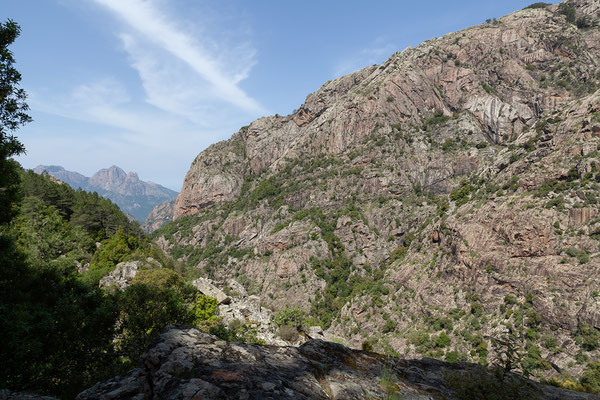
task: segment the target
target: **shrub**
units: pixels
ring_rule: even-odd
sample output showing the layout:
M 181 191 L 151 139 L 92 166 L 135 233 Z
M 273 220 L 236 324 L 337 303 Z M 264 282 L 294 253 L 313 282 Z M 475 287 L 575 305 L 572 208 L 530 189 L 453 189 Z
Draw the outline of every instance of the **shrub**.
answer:
M 600 362 L 591 362 L 586 368 L 581 377 L 580 382 L 584 387 L 588 391 L 595 393 L 600 393 Z
M 524 8 L 525 9 L 534 9 L 545 8 L 553 4 L 549 3 L 541 2 L 536 2 Z
M 456 351 L 450 351 L 445 354 L 445 360 L 449 362 L 462 362 L 467 361 L 467 355 L 463 353 L 460 353 Z
M 397 323 L 390 319 L 388 319 L 382 329 L 383 333 L 387 333 L 392 332 L 396 329 L 397 325 Z
M 306 319 L 306 312 L 298 307 L 286 307 L 275 314 L 274 318 L 274 322 L 277 327 L 287 326 L 290 327 L 301 328 L 304 323 Z
M 215 321 L 218 311 L 218 303 L 216 299 L 212 297 L 200 294 L 196 298 L 193 308 L 193 312 L 195 317 L 194 323 L 195 322 L 196 326 L 205 321 Z
M 286 325 L 279 327 L 278 332 L 279 337 L 284 340 L 288 342 L 295 343 L 298 339 L 298 331 L 295 327 L 289 326 L 284 326 Z
M 556 349 L 558 344 L 556 339 L 554 336 L 550 335 L 547 334 L 542 337 L 542 343 L 545 348 L 552 351 Z
M 178 287 L 183 285 L 183 282 L 181 278 L 175 271 L 164 268 L 159 269 L 141 270 L 136 273 L 131 283 L 135 284 L 139 283 L 159 287 Z
M 138 360 L 146 346 L 159 334 L 166 325 L 175 324 L 192 324 L 194 320 L 194 313 L 186 304 L 187 300 L 184 292 L 177 288 L 152 286 L 138 283 L 131 286 L 118 295 L 121 322 L 119 326 L 120 332 L 118 336 L 117 347 L 120 351 L 127 355 L 132 363 Z
M 449 345 L 451 341 L 450 337 L 445 333 L 443 332 L 436 337 L 435 341 L 435 345 L 438 347 L 443 348 Z
M 493 89 L 486 83 L 482 83 L 481 85 L 484 90 L 489 94 L 491 94 L 493 93 Z
M 590 351 L 594 350 L 598 348 L 600 343 L 600 332 L 595 328 L 585 323 L 581 323 L 578 328 L 578 333 L 582 339 L 582 343 L 581 347 L 585 350 Z
M 561 3 L 558 8 L 558 13 L 565 16 L 568 23 L 575 23 L 576 21 L 576 9 L 573 5 L 564 3 Z

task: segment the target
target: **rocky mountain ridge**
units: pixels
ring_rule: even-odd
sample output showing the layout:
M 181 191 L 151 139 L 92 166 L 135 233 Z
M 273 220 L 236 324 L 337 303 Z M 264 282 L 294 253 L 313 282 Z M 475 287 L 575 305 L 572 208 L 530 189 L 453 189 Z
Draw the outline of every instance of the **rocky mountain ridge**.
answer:
M 60 166 L 49 166 L 39 165 L 33 171 L 40 174 L 45 171 L 52 176 L 68 184 L 75 189 L 81 189 L 91 192 L 95 192 L 114 201 L 121 209 L 139 221 L 144 222 L 155 206 L 171 200 L 178 196 L 176 192 L 153 182 L 141 181 L 135 171 L 127 173 L 116 165 L 98 171 L 88 178 L 76 172 L 66 170 Z
M 317 340 L 312 340 L 299 347 L 261 346 L 224 342 L 195 328 L 180 326 L 168 326 L 165 331 L 144 354 L 143 366 L 115 379 L 97 384 L 79 395 L 76 399 L 152 399 L 156 398 L 187 399 L 195 398 L 212 399 L 380 399 L 398 398 L 417 400 L 463 398 L 465 392 L 483 398 L 511 398 L 576 400 L 593 399 L 594 395 L 573 392 L 535 383 L 516 376 L 508 375 L 501 386 L 494 376 L 480 366 L 463 363 L 446 363 L 431 359 L 417 360 L 400 360 L 365 351 L 351 350 L 339 344 Z
M 498 354 L 493 341 L 510 331 L 523 350 L 521 367 L 538 378 L 553 378 L 568 385 L 600 358 L 600 273 L 598 192 L 600 180 L 600 37 L 598 0 L 567 0 L 557 5 L 539 4 L 487 23 L 440 37 L 394 55 L 387 61 L 326 83 L 292 115 L 261 118 L 236 133 L 230 140 L 215 144 L 199 154 L 191 166 L 174 207 L 174 220 L 154 233 L 155 242 L 194 271 L 199 270 L 220 282 L 233 277 L 267 306 L 277 311 L 291 305 L 300 306 L 330 334 L 344 338 L 349 346 L 358 347 L 366 341 L 390 356 L 443 358 L 452 361 L 493 362 Z

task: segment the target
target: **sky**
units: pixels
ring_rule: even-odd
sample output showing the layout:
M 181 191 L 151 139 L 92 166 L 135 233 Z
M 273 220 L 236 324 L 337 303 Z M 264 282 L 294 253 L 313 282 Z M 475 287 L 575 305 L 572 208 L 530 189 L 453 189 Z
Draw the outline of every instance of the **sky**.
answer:
M 141 179 L 158 183 L 175 190 L 180 190 L 187 170 L 198 153 L 213 143 L 227 139 L 245 125 L 262 116 L 290 114 L 303 103 L 307 95 L 327 81 L 370 65 L 382 63 L 394 53 L 427 40 L 502 16 L 531 4 L 534 0 L 424 0 L 420 1 L 386 0 L 377 1 L 331 0 L 276 1 L 271 0 L 0 0 L 0 21 L 12 19 L 21 25 L 22 34 L 11 47 L 22 77 L 21 86 L 26 90 L 33 122 L 15 132 L 26 148 L 26 154 L 16 158 L 26 169 L 42 165 L 57 165 L 90 176 L 99 169 L 117 165 L 127 171 L 136 171 Z

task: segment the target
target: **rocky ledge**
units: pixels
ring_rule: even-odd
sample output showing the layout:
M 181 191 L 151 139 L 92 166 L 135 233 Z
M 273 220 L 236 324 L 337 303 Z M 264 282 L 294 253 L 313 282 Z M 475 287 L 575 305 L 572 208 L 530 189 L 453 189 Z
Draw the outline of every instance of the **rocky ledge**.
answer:
M 299 347 L 261 346 L 226 342 L 192 327 L 169 326 L 146 351 L 143 357 L 141 367 L 130 371 L 127 375 L 97 384 L 79 395 L 78 400 L 99 399 L 322 399 L 380 399 L 391 398 L 414 399 L 459 399 L 464 398 L 509 399 L 592 399 L 596 396 L 568 391 L 540 384 L 509 373 L 503 381 L 480 365 L 465 363 L 448 363 L 431 359 L 417 360 L 402 360 L 365 351 L 353 350 L 339 344 L 318 340 L 311 340 Z

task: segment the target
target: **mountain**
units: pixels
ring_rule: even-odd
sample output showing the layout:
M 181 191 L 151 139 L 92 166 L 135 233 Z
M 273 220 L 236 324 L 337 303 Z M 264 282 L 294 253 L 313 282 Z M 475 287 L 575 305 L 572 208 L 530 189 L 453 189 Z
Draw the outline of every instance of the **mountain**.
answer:
M 32 170 L 37 174 L 41 174 L 45 171 L 50 175 L 66 183 L 70 186 L 75 189 L 81 188 L 84 189 L 88 184 L 89 178 L 79 173 L 65 170 L 62 166 L 49 166 L 39 165 Z
M 150 233 L 156 230 L 167 223 L 172 221 L 173 217 L 173 210 L 175 202 L 175 199 L 164 202 L 155 206 L 146 219 L 142 225 L 142 228 L 145 232 Z
M 95 192 L 112 200 L 125 212 L 131 215 L 142 223 L 152 211 L 154 206 L 173 199 L 177 196 L 177 192 L 152 182 L 141 181 L 135 172 L 127 173 L 117 166 L 99 170 L 89 178 L 76 172 L 68 171 L 60 166 L 47 166 L 39 165 L 33 170 L 40 175 L 43 171 L 68 184 L 75 189 L 79 188 L 91 192 Z
M 240 129 L 231 139 L 212 145 L 195 157 L 172 212 L 175 219 L 152 234 L 163 249 L 187 264 L 192 273 L 203 272 L 218 282 L 234 277 L 271 309 L 280 310 L 292 305 L 305 309 L 314 322 L 355 348 L 366 341 L 385 353 L 409 358 L 426 356 L 454 361 L 495 362 L 504 355 L 498 348 L 508 334 L 523 372 L 567 386 L 600 359 L 600 221 L 597 202 L 600 185 L 600 37 L 598 0 L 567 0 L 558 5 L 538 3 L 504 17 L 432 40 L 395 54 L 387 61 L 326 83 L 291 115 L 263 117 Z

